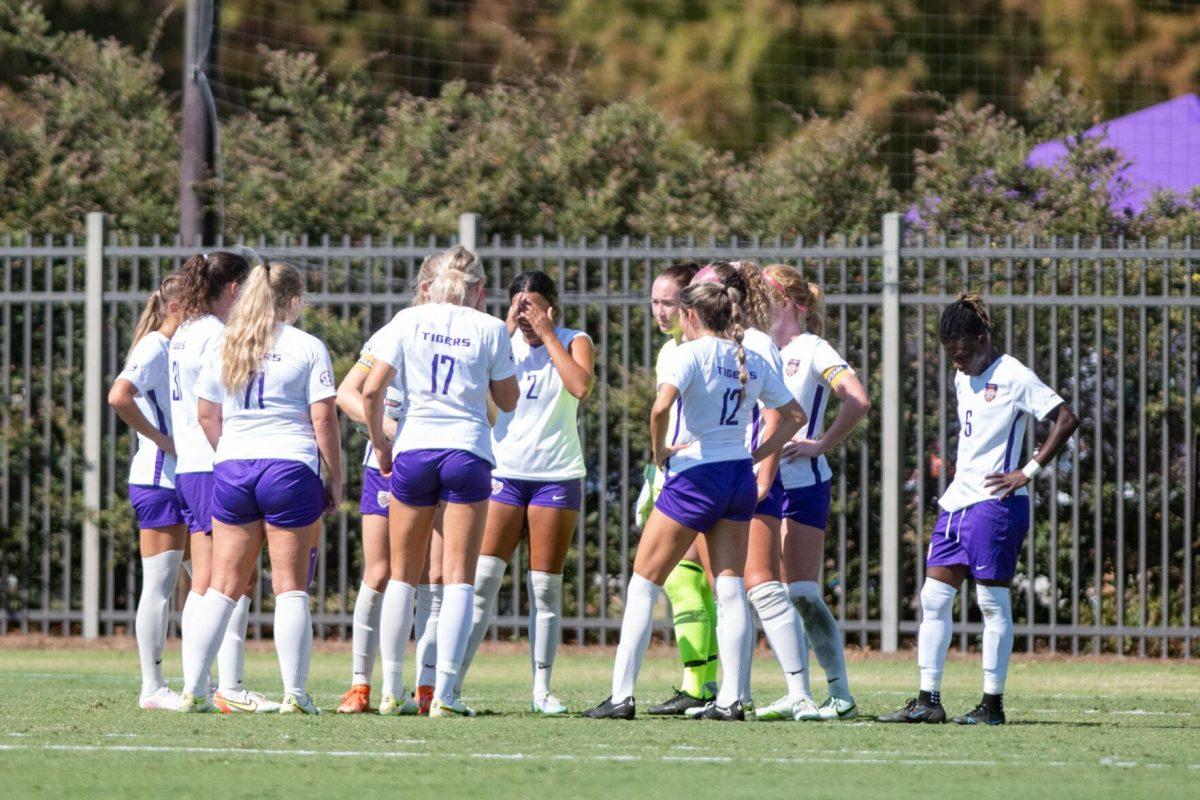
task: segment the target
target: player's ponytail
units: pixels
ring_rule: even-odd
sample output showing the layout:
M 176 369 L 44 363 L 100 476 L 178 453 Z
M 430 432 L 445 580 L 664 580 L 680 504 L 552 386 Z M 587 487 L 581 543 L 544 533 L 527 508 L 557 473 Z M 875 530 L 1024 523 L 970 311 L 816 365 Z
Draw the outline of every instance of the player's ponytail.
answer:
M 713 282 L 736 289 L 741 294 L 737 312 L 738 320 L 743 329 L 752 327 L 764 331 L 770 330 L 772 306 L 768 287 L 756 263 L 752 261 L 741 260 L 732 262 L 724 261 L 710 263 L 697 273 L 694 280 L 698 282 Z
M 212 253 L 194 255 L 186 260 L 179 273 L 178 297 L 180 304 L 181 321 L 188 321 L 210 313 L 212 304 L 218 299 L 229 284 L 244 281 L 250 270 L 250 261 L 243 255 L 225 250 Z M 246 248 L 247 253 L 253 253 Z
M 159 287 L 150 296 L 140 316 L 134 331 L 130 352 L 145 335 L 162 327 L 166 319 L 168 311 L 168 303 L 176 299 L 179 280 L 179 276 L 173 274 L 165 277 Z
M 430 285 L 429 296 L 433 302 L 463 305 L 470 289 L 482 283 L 485 277 L 482 261 L 475 252 L 461 245 L 457 245 L 452 248 L 436 255 L 437 265 L 430 267 L 438 273 Z
M 823 292 L 817 284 L 805 280 L 797 268 L 785 264 L 770 264 L 762 270 L 766 283 L 771 287 L 773 296 L 779 301 L 792 303 L 804 314 L 805 330 L 818 336 L 824 336 L 826 313 L 826 306 Z
M 961 292 L 956 301 L 944 310 L 940 323 L 940 340 L 945 342 L 990 335 L 990 320 L 982 298 L 978 293 Z
M 702 324 L 716 336 L 732 339 L 736 346 L 739 369 L 739 380 L 744 390 L 748 377 L 743 340 L 745 329 L 740 320 L 735 320 L 735 314 L 741 314 L 740 306 L 743 302 L 742 292 L 734 286 L 708 282 L 690 284 L 681 294 L 681 302 L 684 309 L 694 310 Z
M 224 335 L 221 354 L 222 362 L 221 382 L 226 388 L 235 392 L 245 387 L 259 367 L 262 358 L 270 352 L 278 333 L 279 324 L 291 321 L 295 300 L 304 294 L 304 277 L 297 268 L 285 262 L 271 262 L 254 267 L 251 271 L 245 287 L 232 307 Z

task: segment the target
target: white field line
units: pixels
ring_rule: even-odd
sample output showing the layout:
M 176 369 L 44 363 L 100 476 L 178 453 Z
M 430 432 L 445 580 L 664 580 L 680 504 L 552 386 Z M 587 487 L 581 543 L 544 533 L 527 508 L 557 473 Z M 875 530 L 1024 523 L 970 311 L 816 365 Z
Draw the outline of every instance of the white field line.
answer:
M 467 752 L 463 753 L 394 751 L 330 750 L 261 748 L 56 744 L 0 744 L 0 752 L 22 752 L 157 754 L 287 757 L 375 758 L 387 760 L 426 758 L 464 758 L 501 761 L 544 761 L 657 762 L 714 763 L 751 762 L 765 764 L 803 765 L 808 764 L 848 765 L 993 767 L 998 766 L 1086 767 L 1147 768 L 1154 769 L 1171 768 L 1167 764 L 1106 757 L 1096 762 L 1039 762 L 1016 760 L 967 759 L 950 760 L 923 758 L 841 757 L 833 758 L 762 757 L 740 758 L 729 756 L 644 756 L 624 754 L 607 755 Z M 1200 763 L 1177 766 L 1191 770 L 1200 769 Z

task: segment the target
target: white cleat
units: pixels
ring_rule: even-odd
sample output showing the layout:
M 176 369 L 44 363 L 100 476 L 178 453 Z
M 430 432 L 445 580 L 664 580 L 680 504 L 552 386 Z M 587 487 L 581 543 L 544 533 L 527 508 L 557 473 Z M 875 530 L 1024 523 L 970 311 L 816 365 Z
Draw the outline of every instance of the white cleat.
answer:
M 321 711 L 315 704 L 311 696 L 306 692 L 303 697 L 298 697 L 290 693 L 285 695 L 284 701 L 279 711 L 280 714 L 297 714 L 320 715 Z
M 389 716 L 415 716 L 418 712 L 418 705 L 412 698 L 405 695 L 402 701 L 394 695 L 389 693 L 384 695 L 381 701 L 378 712 L 380 715 Z
M 538 697 L 534 697 L 531 703 L 531 711 L 535 713 L 550 716 L 567 714 L 568 708 L 556 697 L 552 693 L 547 693 Z
M 217 691 L 213 697 L 212 703 L 223 713 L 278 713 L 281 709 L 281 704 L 271 701 L 263 694 L 246 689 L 241 689 L 227 692 Z
M 806 721 L 825 721 L 853 719 L 858 716 L 856 704 L 852 698 L 840 698 L 831 696 L 817 708 L 796 718 Z
M 213 713 L 217 711 L 207 694 L 196 695 L 185 690 L 180 697 L 178 711 L 185 713 Z
M 804 696 L 798 697 L 785 696 L 765 707 L 756 710 L 755 715 L 757 720 L 763 721 L 796 720 L 800 719 L 803 712 L 816 711 L 816 706 L 812 699 Z
M 144 710 L 159 710 L 178 711 L 180 706 L 180 695 L 165 685 L 148 695 L 142 695 L 139 699 L 139 707 Z
M 458 716 L 465 717 L 475 717 L 477 712 L 464 704 L 460 698 L 454 698 L 452 702 L 448 704 L 442 702 L 435 698 L 431 705 L 429 713 L 429 718 L 446 718 Z

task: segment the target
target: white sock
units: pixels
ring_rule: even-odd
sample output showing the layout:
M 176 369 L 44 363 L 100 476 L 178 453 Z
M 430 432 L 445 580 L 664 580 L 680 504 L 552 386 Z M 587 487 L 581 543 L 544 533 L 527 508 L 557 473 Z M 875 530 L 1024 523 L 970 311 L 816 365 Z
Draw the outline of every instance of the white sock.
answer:
M 183 657 L 184 671 L 184 690 L 192 692 L 197 697 L 207 693 L 209 671 L 220 647 L 228 623 L 237 603 L 232 599 L 211 588 L 206 594 L 198 601 L 189 619 L 190 634 L 185 632 Z
M 715 582 L 715 590 L 718 614 L 716 626 L 722 678 L 716 701 L 719 706 L 727 707 L 742 699 L 742 692 L 746 687 L 745 675 L 749 672 L 746 641 L 752 636 L 752 628 L 743 579 L 732 576 L 718 576 Z
M 844 648 L 841 632 L 836 620 L 827 606 L 819 586 L 815 581 L 797 581 L 788 584 L 789 596 L 795 602 L 809 642 L 826 677 L 830 696 L 850 700 L 851 696 L 849 691 L 844 659 Z
M 491 556 L 480 556 L 476 565 L 475 589 L 472 616 L 472 627 L 455 689 L 456 694 L 461 694 L 462 683 L 482 641 L 485 637 L 494 614 L 497 600 L 502 585 L 507 562 Z
M 242 595 L 238 601 L 229 622 L 217 657 L 219 689 L 223 694 L 244 690 L 244 647 L 249 615 L 250 597 Z
M 759 615 L 767 639 L 784 673 L 789 698 L 810 697 L 807 676 L 807 645 L 798 614 L 790 601 L 786 587 L 780 581 L 770 581 L 756 586 L 747 595 Z
M 743 640 L 743 655 L 741 663 L 745 665 L 740 674 L 738 690 L 739 699 L 746 705 L 752 702 L 751 682 L 754 654 L 757 643 L 757 630 L 748 609 L 747 624 L 748 628 L 747 633 Z
M 198 665 L 188 665 L 189 655 L 196 658 L 202 658 L 203 651 L 190 646 L 196 631 L 194 626 L 195 614 L 203 600 L 203 595 L 193 591 L 189 591 L 181 611 L 181 653 L 184 675 L 188 675 L 190 666 L 200 669 Z M 208 675 L 205 674 L 203 684 L 198 688 L 205 693 L 208 691 Z M 185 562 L 183 566 L 187 568 L 191 562 Z
M 402 670 L 407 643 L 412 628 L 416 590 L 413 585 L 390 579 L 384 593 L 380 623 L 380 647 L 383 664 L 383 695 L 391 694 L 398 698 L 403 694 Z
M 142 559 L 143 585 L 138 604 L 135 629 L 142 674 L 142 696 L 148 696 L 164 686 L 161 664 L 167 626 L 169 602 L 177 581 L 179 565 L 183 554 L 183 550 L 172 550 Z
M 417 686 L 433 686 L 436 680 L 437 662 L 437 634 L 443 597 L 443 586 L 439 584 L 422 584 L 418 588 L 415 633 L 415 662 L 418 673 Z
M 307 697 L 307 682 L 312 649 L 313 632 L 307 592 L 298 590 L 281 593 L 275 597 L 274 638 L 285 693 L 298 698 Z
M 533 694 L 535 698 L 549 694 L 553 664 L 560 638 L 563 575 L 538 571 L 529 571 L 531 609 L 530 642 L 533 677 Z
M 370 685 L 374 666 L 375 657 L 379 648 L 380 636 L 380 621 L 384 594 L 374 590 L 361 582 L 355 603 L 353 615 L 352 650 L 352 685 Z
M 471 584 L 461 583 L 445 585 L 443 589 L 443 599 L 437 627 L 437 670 L 433 696 L 445 704 L 451 704 L 455 698 L 455 692 L 459 682 L 459 671 L 470 637 L 475 588 Z
M 922 691 L 940 692 L 940 685 L 948 649 L 952 636 L 954 599 L 957 591 L 953 586 L 927 577 L 920 593 L 922 616 L 918 637 L 918 662 L 920 669 L 920 687 Z
M 653 609 L 663 588 L 633 572 L 626 589 L 626 600 L 623 615 L 619 642 L 616 652 L 611 694 L 613 703 L 619 703 L 633 696 L 639 671 L 652 633 Z
M 989 586 L 976 584 L 977 601 L 983 616 L 984 629 L 982 639 L 982 661 L 984 680 L 984 693 L 998 695 L 1004 692 L 1007 671 L 1014 638 L 1010 591 L 1008 587 Z

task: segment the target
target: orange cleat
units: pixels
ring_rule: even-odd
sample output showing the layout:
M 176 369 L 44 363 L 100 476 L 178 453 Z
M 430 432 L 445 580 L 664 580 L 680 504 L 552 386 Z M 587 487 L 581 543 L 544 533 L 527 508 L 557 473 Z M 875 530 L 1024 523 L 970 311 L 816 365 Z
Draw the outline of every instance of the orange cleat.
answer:
M 434 687 L 426 685 L 427 686 L 418 686 L 416 696 L 418 704 L 418 716 L 428 716 L 433 697 Z
M 338 714 L 361 714 L 369 711 L 371 689 L 369 684 L 358 684 L 353 686 L 342 696 L 341 703 L 337 710 Z

